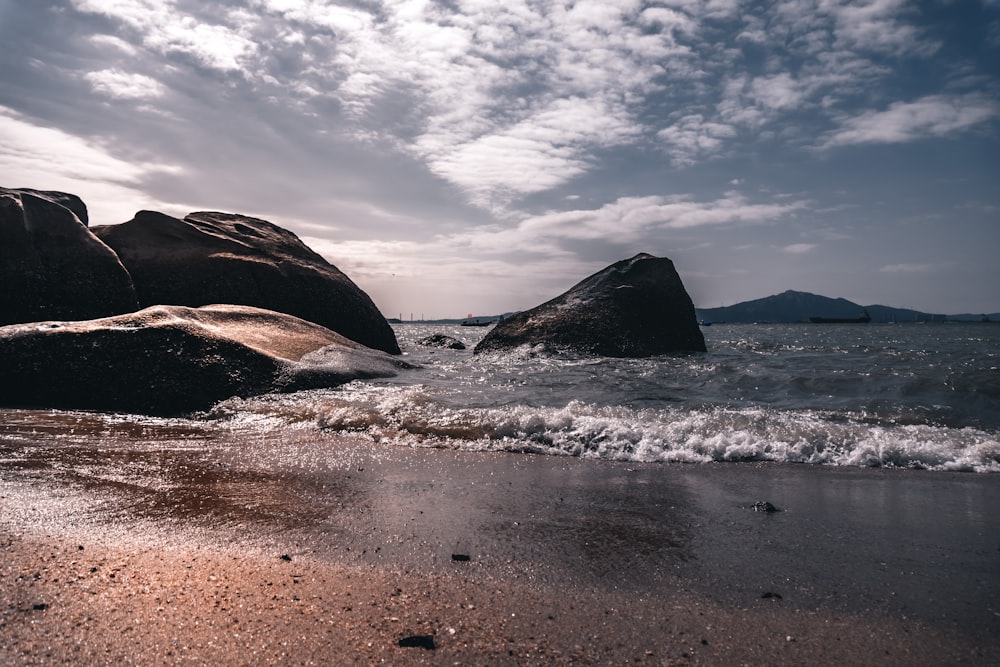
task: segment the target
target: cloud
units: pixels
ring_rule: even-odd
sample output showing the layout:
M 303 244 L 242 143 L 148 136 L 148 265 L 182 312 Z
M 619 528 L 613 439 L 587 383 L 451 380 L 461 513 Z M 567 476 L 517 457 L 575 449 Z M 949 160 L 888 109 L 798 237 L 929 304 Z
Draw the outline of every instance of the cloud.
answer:
M 622 198 L 597 208 L 552 212 L 526 217 L 512 226 L 484 225 L 445 234 L 437 234 L 420 241 L 325 243 L 316 238 L 317 249 L 372 275 L 384 277 L 402 271 L 430 275 L 454 275 L 456 267 L 483 262 L 483 266 L 503 265 L 517 275 L 519 265 L 544 273 L 556 265 L 566 266 L 572 276 L 595 268 L 568 248 L 583 243 L 590 244 L 606 262 L 617 260 L 622 246 L 653 248 L 662 246 L 667 235 L 699 228 L 771 224 L 792 216 L 809 205 L 804 201 L 754 203 L 739 194 L 730 193 L 720 198 L 700 201 L 690 196 Z M 380 257 L 373 266 L 362 267 L 364 257 Z
M 465 189 L 473 203 L 501 213 L 512 198 L 519 195 L 554 189 L 589 169 L 588 147 L 611 146 L 626 142 L 638 132 L 621 106 L 609 106 L 601 99 L 570 98 L 557 100 L 513 125 L 464 141 L 449 134 L 425 135 L 416 141 L 414 151 L 426 159 L 432 172 Z
M 658 145 L 676 166 L 687 167 L 732 154 L 734 146 L 781 133 L 803 146 L 834 122 L 823 147 L 870 141 L 864 135 L 890 111 L 855 110 L 859 95 L 894 73 L 887 59 L 931 54 L 937 45 L 914 20 L 919 13 L 902 0 L 872 0 L 864 5 L 843 0 L 788 0 L 748 11 L 737 0 L 669 1 L 650 7 L 637 0 L 580 0 L 572 4 L 461 0 L 455 3 L 390 0 L 377 5 L 316 0 L 246 0 L 210 10 L 193 0 L 70 0 L 79 12 L 107 17 L 125 27 L 123 37 L 101 36 L 102 44 L 123 50 L 136 47 L 160 56 L 183 56 L 198 66 L 242 80 L 248 92 L 282 109 L 328 124 L 337 135 L 414 158 L 477 207 L 505 218 L 525 196 L 554 190 L 596 170 L 603 150 Z M 86 75 L 96 93 L 119 100 L 161 96 L 168 81 L 154 71 L 108 69 Z M 926 127 L 940 133 L 983 117 L 974 109 Z M 741 44 L 761 54 L 750 59 Z
M 905 18 L 916 11 L 907 0 L 872 0 L 864 4 L 849 2 L 836 5 L 831 9 L 836 23 L 834 31 L 836 38 L 835 45 L 848 48 L 897 54 L 910 53 L 919 53 L 923 55 L 930 55 L 938 49 L 939 45 L 936 41 L 923 39 L 921 32 L 917 27 L 905 22 Z
M 802 254 L 809 253 L 817 247 L 816 244 L 806 243 L 797 243 L 784 246 L 782 250 L 787 253 L 792 254 Z
M 936 270 L 941 267 L 936 264 L 902 263 L 901 264 L 887 265 L 880 267 L 879 271 L 883 273 L 924 273 Z
M 675 123 L 659 131 L 656 137 L 665 143 L 665 148 L 674 163 L 681 166 L 690 165 L 708 157 L 717 156 L 724 152 L 727 140 L 736 137 L 737 131 L 734 126 L 724 123 L 706 121 L 702 115 L 694 114 L 682 118 Z
M 95 92 L 117 99 L 141 99 L 159 97 L 164 93 L 164 87 L 156 80 L 144 75 L 125 72 L 116 68 L 87 73 L 84 77 L 91 85 Z
M 85 13 L 102 15 L 119 21 L 138 33 L 142 43 L 145 47 L 162 54 L 178 53 L 192 57 L 203 66 L 223 71 L 241 70 L 246 59 L 256 52 L 258 47 L 252 40 L 225 24 L 203 21 L 178 9 L 176 0 L 70 0 L 76 10 Z
M 469 242 L 482 249 L 525 250 L 547 248 L 553 251 L 566 241 L 600 241 L 616 245 L 653 243 L 665 231 L 690 229 L 709 226 L 773 223 L 807 207 L 806 201 L 792 201 L 784 203 L 753 203 L 737 193 L 730 193 L 715 200 L 698 201 L 689 196 L 665 196 L 625 197 L 595 209 L 552 212 L 525 218 L 514 228 L 494 233 L 478 234 Z
M 796 81 L 789 73 L 784 72 L 776 74 L 763 76 L 754 78 L 749 85 L 751 95 L 757 105 L 773 110 L 785 110 L 797 108 L 805 98 L 807 93 L 800 82 Z
M 895 102 L 883 111 L 866 111 L 856 116 L 842 118 L 838 129 L 829 134 L 821 145 L 821 149 L 858 144 L 872 144 L 903 143 L 925 138 L 942 137 L 964 132 L 979 124 L 992 120 L 1000 116 L 1000 104 L 977 93 L 970 93 L 959 96 L 933 95 L 924 97 L 913 102 Z
M 65 191 L 80 195 L 88 205 L 92 224 L 103 224 L 123 222 L 130 219 L 137 210 L 159 206 L 164 209 L 163 203 L 154 201 L 142 191 L 143 180 L 160 173 L 176 173 L 179 168 L 168 165 L 127 162 L 109 155 L 98 146 L 54 128 L 43 127 L 30 123 L 8 108 L 0 106 L 0 144 L 4 149 L 0 153 L 0 173 L 8 174 L 17 173 L 23 182 L 1 184 L 6 187 L 30 187 L 40 189 Z

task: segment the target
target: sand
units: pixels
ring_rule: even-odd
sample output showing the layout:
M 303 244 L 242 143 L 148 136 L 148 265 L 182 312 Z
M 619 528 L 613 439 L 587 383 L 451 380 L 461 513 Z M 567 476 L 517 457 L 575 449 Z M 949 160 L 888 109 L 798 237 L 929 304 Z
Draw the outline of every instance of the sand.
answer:
M 840 664 L 997 664 L 1000 660 L 1000 476 L 759 464 L 665 465 L 391 447 L 343 437 L 310 438 L 291 446 L 297 464 L 255 460 L 250 447 L 215 449 L 209 457 L 193 448 L 64 445 L 47 439 L 41 448 L 8 441 L 0 445 L 0 664 L 283 665 Z M 311 451 L 337 450 L 336 464 L 304 465 Z M 771 513 L 749 510 L 756 501 L 769 501 L 781 511 Z

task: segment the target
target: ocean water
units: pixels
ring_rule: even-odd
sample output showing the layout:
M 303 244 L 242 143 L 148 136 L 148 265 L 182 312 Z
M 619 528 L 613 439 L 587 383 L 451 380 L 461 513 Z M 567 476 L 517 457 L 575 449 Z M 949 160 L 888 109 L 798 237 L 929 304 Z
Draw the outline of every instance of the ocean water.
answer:
M 194 420 L 201 428 L 266 433 L 288 429 L 357 435 L 387 445 L 497 451 L 649 462 L 731 462 L 770 461 L 860 467 L 906 467 L 949 471 L 1000 472 L 1000 325 L 939 323 L 878 325 L 717 325 L 704 328 L 708 353 L 640 359 L 574 358 L 526 348 L 499 355 L 473 355 L 471 350 L 487 329 L 444 325 L 401 324 L 394 327 L 406 359 L 420 367 L 393 378 L 353 382 L 338 388 L 226 401 Z M 463 351 L 423 347 L 417 341 L 436 332 L 453 336 L 468 345 Z

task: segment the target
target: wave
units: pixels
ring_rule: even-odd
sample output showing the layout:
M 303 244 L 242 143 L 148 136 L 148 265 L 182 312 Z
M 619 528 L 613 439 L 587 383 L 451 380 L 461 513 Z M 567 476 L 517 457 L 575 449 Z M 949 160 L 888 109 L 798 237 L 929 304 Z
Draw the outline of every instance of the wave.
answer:
M 530 453 L 647 462 L 734 462 L 773 461 L 847 466 L 916 468 L 949 471 L 1000 472 L 1000 441 L 996 434 L 970 427 L 959 428 L 927 423 L 923 415 L 872 411 L 785 410 L 767 406 L 678 405 L 645 409 L 619 405 L 607 406 L 573 400 L 559 407 L 518 404 L 488 407 L 470 407 L 450 402 L 448 392 L 433 387 L 354 383 L 337 390 L 316 390 L 287 395 L 225 401 L 208 416 L 236 427 L 262 428 L 265 423 L 300 426 L 329 432 L 362 435 L 378 442 L 408 446 Z

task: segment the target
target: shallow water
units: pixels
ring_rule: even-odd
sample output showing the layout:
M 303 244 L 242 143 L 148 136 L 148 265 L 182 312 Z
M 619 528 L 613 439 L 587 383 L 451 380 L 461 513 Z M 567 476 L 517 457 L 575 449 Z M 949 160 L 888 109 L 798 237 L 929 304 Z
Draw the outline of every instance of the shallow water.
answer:
M 178 420 L 67 411 L 0 410 L 0 447 L 34 433 L 55 435 L 65 444 L 97 434 L 126 446 L 147 440 L 172 441 L 182 450 L 216 434 L 236 434 L 244 440 L 279 437 L 282 432 L 326 433 L 356 436 L 380 445 L 514 452 L 651 462 L 769 461 L 869 467 L 906 467 L 953 471 L 1000 472 L 1000 325 L 943 323 L 892 325 L 717 325 L 705 329 L 708 353 L 640 359 L 575 358 L 524 348 L 500 355 L 471 354 L 485 328 L 401 323 L 395 327 L 405 360 L 420 366 L 391 378 L 357 381 L 335 388 L 225 401 L 208 413 Z M 466 342 L 466 351 L 423 347 L 417 341 L 433 333 L 445 333 Z
M 716 325 L 705 329 L 708 353 L 643 359 L 576 358 L 550 355 L 543 350 L 522 348 L 508 354 L 474 356 L 470 350 L 485 333 L 483 329 L 403 323 L 395 328 L 406 358 L 422 367 L 387 380 L 357 382 L 335 389 L 222 403 L 208 418 L 222 421 L 300 424 L 334 432 L 362 434 L 378 442 L 475 450 L 494 450 L 642 461 L 772 461 L 872 467 L 893 466 L 983 472 L 1000 471 L 1000 326 L 968 324 L 852 325 Z M 423 347 L 416 342 L 433 333 L 446 333 L 467 343 L 463 351 Z

